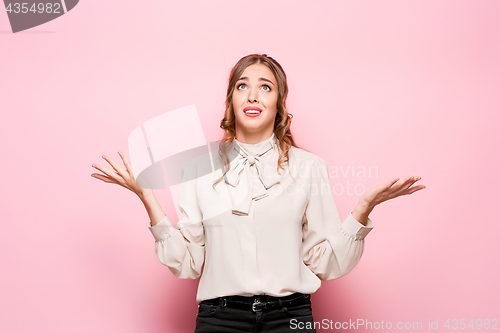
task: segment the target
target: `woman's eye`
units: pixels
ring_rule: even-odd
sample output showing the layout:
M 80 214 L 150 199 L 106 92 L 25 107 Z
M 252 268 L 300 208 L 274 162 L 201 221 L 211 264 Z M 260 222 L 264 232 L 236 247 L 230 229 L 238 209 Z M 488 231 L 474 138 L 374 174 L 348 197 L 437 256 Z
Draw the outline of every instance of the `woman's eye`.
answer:
M 264 85 L 263 88 L 268 88 L 263 90 L 265 91 L 271 91 L 271 89 L 268 85 Z
M 243 84 L 239 84 L 237 87 L 237 89 L 240 89 L 241 86 L 246 86 L 246 85 L 242 83 Z

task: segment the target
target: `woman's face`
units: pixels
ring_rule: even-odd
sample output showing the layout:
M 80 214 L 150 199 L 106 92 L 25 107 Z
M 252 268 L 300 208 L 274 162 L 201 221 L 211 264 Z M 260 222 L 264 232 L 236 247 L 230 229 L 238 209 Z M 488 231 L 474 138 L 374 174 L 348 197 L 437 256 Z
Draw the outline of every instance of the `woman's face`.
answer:
M 236 83 L 232 98 L 233 105 L 236 121 L 236 130 L 238 141 L 241 138 L 252 138 L 257 139 L 262 135 L 266 137 L 272 135 L 277 110 L 278 90 L 276 78 L 270 69 L 266 66 L 262 64 L 253 64 L 246 68 L 239 79 Z M 259 138 L 263 140 L 266 138 Z

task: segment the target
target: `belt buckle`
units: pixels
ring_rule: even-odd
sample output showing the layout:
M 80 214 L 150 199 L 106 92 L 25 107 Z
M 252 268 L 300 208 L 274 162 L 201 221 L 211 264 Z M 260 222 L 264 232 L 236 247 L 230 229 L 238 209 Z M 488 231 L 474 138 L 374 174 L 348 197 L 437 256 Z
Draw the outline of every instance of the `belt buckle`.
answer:
M 262 304 L 261 303 L 259 298 L 255 298 L 257 299 L 254 299 L 254 303 L 252 305 L 252 309 L 254 312 L 261 311 L 263 310 L 261 309 L 257 309 L 254 307 L 258 304 Z

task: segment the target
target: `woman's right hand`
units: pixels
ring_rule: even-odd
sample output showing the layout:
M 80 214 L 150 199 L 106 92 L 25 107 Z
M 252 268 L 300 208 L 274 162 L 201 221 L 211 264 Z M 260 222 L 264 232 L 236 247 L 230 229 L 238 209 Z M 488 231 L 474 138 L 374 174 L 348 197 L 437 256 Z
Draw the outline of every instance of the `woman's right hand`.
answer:
M 100 171 L 106 175 L 106 176 L 96 173 L 90 175 L 105 182 L 110 183 L 117 184 L 133 192 L 139 196 L 139 197 L 143 197 L 146 193 L 152 192 L 151 186 L 146 182 L 149 188 L 144 188 L 138 185 L 133 174 L 133 170 L 131 165 L 126 157 L 122 152 L 118 152 L 124 163 L 126 170 L 122 169 L 118 164 L 108 157 L 104 155 L 102 156 L 112 167 L 116 171 L 113 171 L 96 164 L 91 165 Z M 141 180 L 145 181 L 144 179 Z

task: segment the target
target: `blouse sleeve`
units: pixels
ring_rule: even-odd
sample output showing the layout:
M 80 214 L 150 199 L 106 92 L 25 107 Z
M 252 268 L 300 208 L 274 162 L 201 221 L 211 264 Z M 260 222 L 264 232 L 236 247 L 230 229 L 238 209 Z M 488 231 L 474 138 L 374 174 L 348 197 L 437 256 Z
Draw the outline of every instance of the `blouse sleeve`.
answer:
M 148 226 L 155 240 L 155 251 L 158 259 L 162 264 L 166 265 L 175 276 L 182 279 L 194 279 L 200 276 L 205 256 L 204 228 L 202 222 L 202 214 L 198 205 L 196 190 L 196 166 L 186 163 L 182 169 L 182 179 L 179 192 L 179 198 L 178 202 L 181 216 L 175 228 L 166 216 L 155 225 L 151 227 L 151 221 Z
M 304 263 L 322 280 L 329 280 L 338 278 L 347 274 L 353 269 L 360 259 L 364 248 L 364 238 L 373 229 L 373 222 L 368 218 L 367 227 L 357 221 L 351 214 L 342 222 L 333 195 L 328 176 L 327 166 L 324 160 L 319 158 L 312 167 L 308 202 L 303 219 L 303 255 Z

